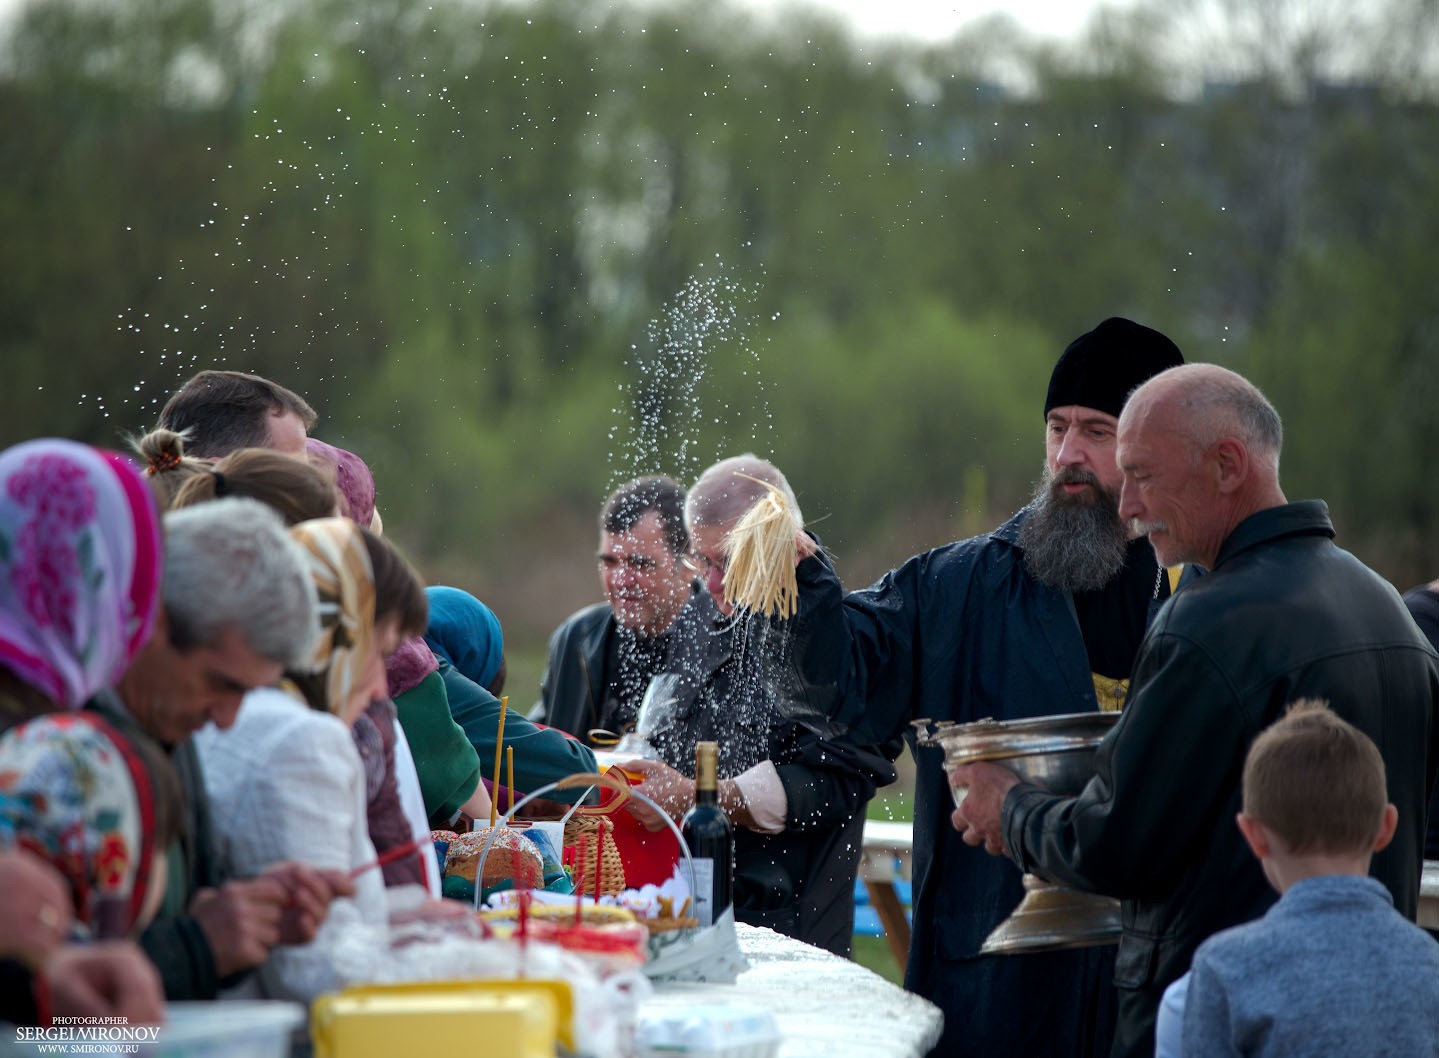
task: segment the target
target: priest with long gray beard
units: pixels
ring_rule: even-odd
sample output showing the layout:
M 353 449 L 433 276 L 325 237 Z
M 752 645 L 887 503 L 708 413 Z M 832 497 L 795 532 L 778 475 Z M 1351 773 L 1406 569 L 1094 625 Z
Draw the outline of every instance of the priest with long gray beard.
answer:
M 1154 329 L 1115 316 L 1070 343 L 1053 371 L 1044 404 L 1046 461 L 1033 501 L 995 531 L 915 556 L 869 588 L 843 596 L 842 605 L 824 556 L 809 557 L 800 566 L 801 620 L 813 622 L 813 648 L 802 661 L 803 676 L 815 686 L 838 683 L 856 739 L 879 745 L 905 733 L 918 717 L 963 723 L 1122 708 L 1129 672 L 1150 613 L 1172 588 L 1146 539 L 1130 540 L 1117 511 L 1121 477 L 1114 458 L 1117 418 L 1131 389 L 1183 359 L 1174 343 Z M 967 846 L 948 822 L 952 803 L 939 750 L 918 747 L 914 833 L 914 925 L 905 984 L 943 1009 L 946 1029 L 934 1055 L 1041 1056 L 1106 1055 L 1116 1016 L 1113 946 L 993 957 L 978 954 L 986 937 L 1022 900 L 1021 874 L 1013 864 Z

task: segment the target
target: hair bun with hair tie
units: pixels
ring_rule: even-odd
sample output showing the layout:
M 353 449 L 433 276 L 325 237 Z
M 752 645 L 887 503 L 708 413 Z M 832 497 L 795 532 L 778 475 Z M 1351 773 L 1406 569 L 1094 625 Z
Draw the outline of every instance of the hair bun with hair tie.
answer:
M 148 477 L 171 470 L 179 466 L 182 458 L 174 451 L 167 450 L 158 452 L 149 458 L 145 471 Z
M 215 493 L 216 497 L 221 497 L 225 495 L 226 489 L 225 475 L 217 470 L 211 470 L 215 484 Z

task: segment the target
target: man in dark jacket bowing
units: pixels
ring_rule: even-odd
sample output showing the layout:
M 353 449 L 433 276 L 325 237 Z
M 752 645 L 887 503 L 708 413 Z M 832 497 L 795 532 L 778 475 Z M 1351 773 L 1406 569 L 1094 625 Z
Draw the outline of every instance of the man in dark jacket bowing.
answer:
M 800 565 L 801 619 L 810 623 L 814 650 L 802 660 L 806 680 L 839 681 L 862 739 L 883 743 L 920 718 L 965 722 L 1116 709 L 1124 702 L 1125 682 L 1154 598 L 1166 596 L 1170 586 L 1146 541 L 1130 539 L 1118 515 L 1119 474 L 1113 458 L 1117 417 L 1131 388 L 1183 359 L 1173 342 L 1153 329 L 1116 316 L 1070 343 L 1052 373 L 1044 403 L 1045 463 L 1034 501 L 993 532 L 915 556 L 871 587 L 838 598 L 833 575 L 818 557 Z M 905 986 L 939 1005 L 945 1014 L 944 1037 L 935 1053 L 996 1056 L 1095 1055 L 1107 1052 L 1113 1027 L 1112 947 L 990 956 L 978 954 L 987 935 L 1016 908 L 1023 895 L 1020 871 L 966 846 L 947 822 L 952 802 L 938 749 L 916 748 L 913 932 Z
M 806 650 L 802 623 L 734 611 L 724 591 L 731 532 L 771 486 L 782 493 L 798 527 L 800 516 L 793 492 L 777 466 L 749 454 L 722 460 L 707 469 L 688 492 L 684 514 L 692 548 L 687 559 L 704 584 L 707 607 L 687 605 L 674 624 L 673 646 L 665 668 L 665 717 L 649 737 L 662 761 L 637 761 L 625 766 L 648 776 L 641 789 L 677 818 L 693 803 L 695 746 L 700 740 L 718 743 L 718 802 L 733 821 L 735 836 L 735 913 L 738 921 L 769 928 L 841 955 L 849 955 L 853 931 L 853 890 L 862 845 L 865 807 L 877 787 L 895 781 L 888 755 L 852 739 L 831 717 L 841 703 L 832 688 L 805 689 L 794 678 L 792 654 Z M 808 554 L 818 545 L 798 531 L 795 544 Z
M 1235 825 L 1244 757 L 1251 741 L 1295 698 L 1322 697 L 1378 745 L 1401 824 L 1391 844 L 1372 859 L 1371 874 L 1386 884 L 1398 909 L 1412 919 L 1417 907 L 1425 808 L 1436 759 L 1434 708 L 1439 698 L 1439 663 L 1393 587 L 1335 544 L 1327 509 L 1321 501 L 1288 503 L 1279 485 L 1280 418 L 1262 394 L 1243 378 L 1218 366 L 1195 364 L 1164 372 L 1134 392 L 1120 418 L 1117 453 L 1123 479 L 1120 513 L 1148 536 L 1160 561 L 1195 563 L 1210 571 L 1181 589 L 1156 616 L 1134 664 L 1128 705 L 1096 754 L 1096 775 L 1077 798 L 1054 797 L 993 763 L 959 768 L 953 780 L 969 792 L 953 820 L 966 842 L 1008 852 L 1020 866 L 1058 881 L 1122 898 L 1124 930 L 1117 957 L 1119 1020 L 1113 1055 L 1146 1057 L 1154 1052 L 1154 1024 L 1163 989 L 1187 969 L 1195 949 L 1208 935 L 1262 915 L 1276 898 Z

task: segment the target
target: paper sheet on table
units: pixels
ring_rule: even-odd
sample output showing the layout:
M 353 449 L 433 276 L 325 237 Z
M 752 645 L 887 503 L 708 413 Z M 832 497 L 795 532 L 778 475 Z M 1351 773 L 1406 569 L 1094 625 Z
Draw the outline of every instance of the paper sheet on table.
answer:
M 750 966 L 739 948 L 732 905 L 714 925 L 706 928 L 657 935 L 658 945 L 652 945 L 651 959 L 643 968 L 646 977 L 653 981 L 686 981 L 720 983 L 731 983 Z

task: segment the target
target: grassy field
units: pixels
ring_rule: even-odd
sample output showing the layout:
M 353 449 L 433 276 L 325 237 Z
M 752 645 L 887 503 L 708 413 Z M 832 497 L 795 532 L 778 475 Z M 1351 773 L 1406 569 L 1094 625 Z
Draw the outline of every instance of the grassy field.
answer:
M 896 961 L 890 951 L 887 940 L 883 937 L 860 936 L 856 935 L 853 940 L 852 957 L 854 961 L 896 985 L 902 985 L 903 969 Z
M 867 818 L 891 822 L 913 821 L 914 762 L 907 749 L 896 763 L 898 779 L 895 783 L 878 791 L 867 807 Z M 891 952 L 887 939 L 882 936 L 855 935 L 853 939 L 852 959 L 875 973 L 897 985 L 902 983 L 903 969 Z

